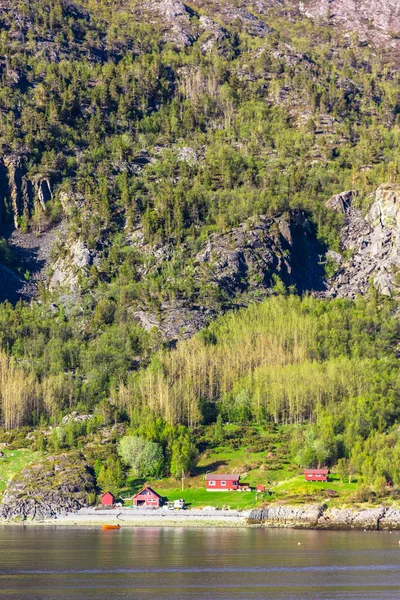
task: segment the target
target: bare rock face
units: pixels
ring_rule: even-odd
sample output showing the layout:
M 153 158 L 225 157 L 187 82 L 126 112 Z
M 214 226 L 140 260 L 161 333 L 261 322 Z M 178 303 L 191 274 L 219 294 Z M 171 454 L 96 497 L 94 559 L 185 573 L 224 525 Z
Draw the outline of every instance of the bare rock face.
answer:
M 149 1 L 145 0 L 136 4 L 134 13 L 143 21 L 143 15 L 148 15 L 149 23 L 157 23 L 162 26 L 163 37 L 165 41 L 174 43 L 178 47 L 186 47 L 191 45 L 195 39 L 195 33 L 191 25 L 190 18 L 191 14 L 189 9 L 184 3 L 179 0 L 153 0 Z
M 383 47 L 388 52 L 394 51 L 400 53 L 400 43 L 396 36 L 400 28 L 400 3 L 396 0 L 300 0 L 298 4 L 300 12 L 309 17 L 315 19 L 329 20 L 331 24 L 343 27 L 348 30 L 358 32 L 361 40 L 371 41 Z
M 353 207 L 353 196 L 351 192 L 347 192 L 334 197 L 328 201 L 327 206 L 345 215 L 345 223 L 341 233 L 341 241 L 343 249 L 351 252 L 351 257 L 334 276 L 330 289 L 327 295 L 331 297 L 343 297 L 354 298 L 358 295 L 365 294 L 372 283 L 383 295 L 391 295 L 398 287 L 397 274 L 400 268 L 400 185 L 381 185 L 373 195 L 373 205 L 368 213 L 364 218 L 361 211 Z
M 196 9 L 207 12 L 211 17 L 225 25 L 230 25 L 236 22 L 243 31 L 253 36 L 264 37 L 273 30 L 262 20 L 257 17 L 256 13 L 262 14 L 266 14 L 271 7 L 283 4 L 278 0 L 259 0 L 258 3 L 253 3 L 244 1 L 240 2 L 227 2 L 219 0 L 195 0 L 194 5 Z
M 201 280 L 222 289 L 228 297 L 234 297 L 237 293 L 254 292 L 271 288 L 276 274 L 287 285 L 294 285 L 301 288 L 309 286 L 304 279 L 308 270 L 305 265 L 309 268 L 307 252 L 310 248 L 302 247 L 300 229 L 306 241 L 311 242 L 312 236 L 307 240 L 307 222 L 301 214 L 294 214 L 288 219 L 262 216 L 250 219 L 238 227 L 225 234 L 213 234 L 201 252 L 196 256 L 195 263 Z M 309 281 L 310 287 L 314 287 L 315 282 Z
M 0 159 L 0 187 L 2 194 L 9 206 L 12 217 L 14 228 L 19 229 L 20 219 L 23 216 L 30 217 L 33 211 L 39 205 L 45 210 L 47 202 L 53 198 L 52 186 L 49 178 L 38 174 L 31 179 L 27 175 L 24 166 L 22 157 L 17 155 L 8 155 Z M 4 215 L 6 211 L 4 206 L 0 209 L 0 214 Z M 4 217 L 1 224 L 6 225 Z
M 72 452 L 48 457 L 38 462 L 25 468 L 21 473 L 15 476 L 9 484 L 0 507 L 0 517 L 7 519 L 13 519 L 18 518 L 23 520 L 30 518 L 34 520 L 54 518 L 80 509 L 87 506 L 88 495 L 95 493 L 95 483 L 83 455 L 78 452 Z
M 53 270 L 49 285 L 50 290 L 58 287 L 65 288 L 70 301 L 76 302 L 79 294 L 79 278 L 87 276 L 90 268 L 93 264 L 97 264 L 101 256 L 96 251 L 88 249 L 86 245 L 80 240 L 76 240 L 71 243 L 66 242 L 66 251 L 63 256 L 57 259 L 53 266 Z
M 271 505 L 267 508 L 251 510 L 248 520 L 249 524 L 262 524 L 268 527 L 275 528 L 305 528 L 307 529 L 316 527 L 319 519 L 323 514 L 324 506 L 319 504 L 314 504 L 310 505 Z
M 135 5 L 133 12 L 136 17 L 141 20 L 146 15 L 150 24 L 156 24 L 161 28 L 164 41 L 173 43 L 178 47 L 188 47 L 201 36 L 204 35 L 204 41 L 201 45 L 202 52 L 206 53 L 214 46 L 225 38 L 226 33 L 221 25 L 229 25 L 236 23 L 244 31 L 253 36 L 264 37 L 271 32 L 270 27 L 253 13 L 246 2 L 233 3 L 215 0 L 197 0 L 188 6 L 179 0 L 139 0 Z M 272 1 L 267 4 L 271 6 L 276 4 Z
M 320 291 L 325 289 L 323 268 L 318 263 L 319 247 L 313 230 L 302 213 L 293 212 L 289 216 L 272 218 L 264 216 L 249 219 L 240 225 L 224 233 L 212 235 L 194 259 L 193 294 L 190 298 L 180 297 L 162 303 L 156 312 L 144 305 L 133 310 L 132 314 L 147 331 L 157 327 L 164 339 L 171 340 L 189 337 L 206 325 L 222 311 L 246 305 L 253 301 L 261 300 L 270 294 L 277 283 L 295 287 L 299 293 L 308 290 Z M 132 239 L 132 243 L 143 258 L 142 273 L 146 274 L 153 270 L 157 270 L 162 262 L 170 260 L 171 252 L 166 246 L 152 247 L 145 244 L 138 232 Z
M 201 50 L 203 54 L 210 52 L 221 42 L 226 38 L 226 31 L 215 22 L 211 17 L 202 15 L 199 20 L 199 29 L 201 34 L 203 34 L 203 38 L 201 40 Z

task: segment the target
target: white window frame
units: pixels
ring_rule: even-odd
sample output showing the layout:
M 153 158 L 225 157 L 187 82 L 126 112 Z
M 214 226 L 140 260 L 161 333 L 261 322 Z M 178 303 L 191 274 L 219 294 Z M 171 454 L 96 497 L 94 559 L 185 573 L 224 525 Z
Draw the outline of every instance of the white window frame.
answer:
M 226 481 L 221 481 L 221 487 L 225 487 L 226 485 Z
M 209 486 L 215 486 L 216 484 L 215 480 L 209 480 L 208 483 Z

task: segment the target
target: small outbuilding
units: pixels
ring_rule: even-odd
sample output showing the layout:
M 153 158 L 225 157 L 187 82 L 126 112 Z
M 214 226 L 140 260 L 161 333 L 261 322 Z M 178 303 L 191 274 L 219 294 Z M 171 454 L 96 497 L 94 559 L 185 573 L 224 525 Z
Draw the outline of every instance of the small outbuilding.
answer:
M 305 469 L 304 472 L 305 480 L 308 481 L 316 481 L 327 482 L 328 480 L 329 469 L 323 468 L 321 469 Z
M 236 474 L 206 474 L 206 487 L 207 491 L 235 491 L 239 489 L 239 480 L 240 476 Z
M 265 493 L 266 489 L 264 485 L 257 485 L 256 487 L 256 491 L 259 493 Z
M 132 500 L 134 507 L 147 507 L 160 508 L 162 501 L 162 497 L 150 487 L 146 487 L 133 496 Z
M 105 492 L 101 497 L 101 505 L 104 506 L 114 506 L 115 502 L 115 498 L 113 494 L 110 492 Z

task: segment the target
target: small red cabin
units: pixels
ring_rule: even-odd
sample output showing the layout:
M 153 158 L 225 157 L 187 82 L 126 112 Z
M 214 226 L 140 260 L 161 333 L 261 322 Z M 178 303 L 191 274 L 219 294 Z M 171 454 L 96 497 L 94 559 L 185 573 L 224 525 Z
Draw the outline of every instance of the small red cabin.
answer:
M 113 494 L 109 492 L 105 492 L 101 497 L 101 505 L 104 506 L 113 506 L 115 503 L 115 498 Z
M 257 485 L 256 487 L 256 491 L 259 493 L 265 493 L 265 486 L 263 485 Z
M 159 494 L 156 493 L 153 489 L 149 487 L 145 487 L 132 498 L 133 504 L 136 507 L 152 507 L 159 508 L 161 504 L 162 498 Z
M 308 481 L 318 481 L 327 482 L 328 480 L 329 469 L 305 469 L 304 472 L 305 480 Z
M 206 477 L 206 487 L 207 491 L 235 491 L 239 489 L 239 475 L 235 474 L 220 474 L 207 474 Z

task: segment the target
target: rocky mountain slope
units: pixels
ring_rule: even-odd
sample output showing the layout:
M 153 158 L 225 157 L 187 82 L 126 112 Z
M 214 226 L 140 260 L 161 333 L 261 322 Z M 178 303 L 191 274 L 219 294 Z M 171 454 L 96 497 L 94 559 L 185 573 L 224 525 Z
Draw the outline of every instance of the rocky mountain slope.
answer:
M 3 92 L 0 96 L 0 226 L 1 300 L 38 299 L 43 313 L 28 334 L 45 338 L 34 347 L 42 359 L 53 334 L 64 343 L 72 337 L 85 347 L 108 335 L 114 345 L 129 328 L 127 370 L 136 367 L 147 343 L 149 355 L 156 344 L 190 336 L 224 311 L 243 306 L 284 289 L 331 297 L 364 294 L 372 273 L 380 290 L 393 293 L 395 250 L 384 256 L 383 240 L 375 249 L 375 224 L 363 220 L 355 202 L 342 213 L 326 206 L 327 199 L 348 188 L 371 205 L 370 194 L 394 177 L 397 161 L 398 74 L 378 50 L 383 34 L 396 43 L 397 6 L 383 1 L 379 18 L 374 2 L 323 2 L 194 0 L 188 4 L 179 0 L 102 2 L 83 0 L 34 0 L 23 10 L 16 0 L 2 0 L 3 35 L 0 45 L 0 74 Z M 7 329 L 1 344 L 20 359 L 31 360 L 29 348 Z M 79 351 L 63 352 L 55 371 L 76 377 Z M 362 34 L 369 14 L 368 43 L 346 33 L 341 24 Z M 324 269 L 331 273 L 333 260 L 339 269 L 329 284 Z M 373 250 L 360 258 L 358 248 L 362 242 Z M 53 316 L 42 333 L 43 314 Z M 43 371 L 53 372 L 48 360 Z M 366 267 L 357 271 L 358 259 Z
M 234 3 L 221 0 L 195 0 L 187 4 L 178 0 L 163 0 L 156 2 L 135 1 L 133 15 L 140 20 L 145 14 L 151 22 L 162 21 L 164 39 L 184 47 L 190 45 L 200 37 L 204 38 L 202 49 L 210 50 L 224 39 L 227 34 L 223 27 L 235 23 L 252 36 L 265 37 L 271 30 L 270 26 L 261 19 L 259 15 L 267 17 L 272 14 L 278 14 L 295 21 L 304 16 L 328 25 L 358 34 L 361 43 L 371 43 L 379 47 L 388 55 L 392 54 L 398 58 L 400 50 L 400 42 L 397 37 L 400 30 L 400 8 L 397 0 L 260 0 L 253 2 L 242 0 Z
M 400 28 L 400 6 L 397 0 L 304 0 L 298 3 L 299 9 L 303 14 L 310 17 L 325 20 L 332 25 L 356 32 L 364 42 L 369 41 L 374 43 L 388 53 L 394 53 L 399 57 L 400 45 L 398 35 Z
M 357 196 L 351 192 L 347 192 L 334 197 L 328 202 L 328 206 L 344 215 L 345 223 L 341 233 L 342 247 L 348 257 L 347 261 L 336 255 L 332 256 L 340 266 L 333 279 L 328 293 L 328 297 L 343 297 L 354 298 L 359 295 L 366 294 L 371 284 L 382 294 L 390 296 L 399 289 L 400 247 L 400 185 L 381 185 L 372 195 L 370 199 L 372 206 L 364 217 L 357 205 Z

